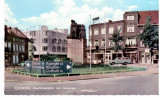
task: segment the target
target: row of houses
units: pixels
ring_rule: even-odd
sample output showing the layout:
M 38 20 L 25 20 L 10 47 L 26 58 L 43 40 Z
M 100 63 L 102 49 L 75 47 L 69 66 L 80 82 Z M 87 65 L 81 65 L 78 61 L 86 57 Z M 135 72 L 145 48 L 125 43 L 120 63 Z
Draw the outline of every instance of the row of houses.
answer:
M 95 24 L 90 25 L 90 29 L 89 41 L 91 45 L 91 47 L 88 46 L 87 51 L 87 60 L 88 64 L 90 62 L 90 58 L 92 58 L 91 62 L 95 64 L 100 63 L 107 63 L 111 60 L 115 59 L 117 57 L 123 57 L 121 56 L 129 57 L 132 61 L 132 63 L 150 63 L 151 59 L 150 53 L 149 52 L 149 48 L 146 48 L 143 44 L 137 37 L 137 35 L 143 32 L 144 27 L 146 19 L 146 18 L 151 17 L 151 21 L 152 25 L 160 26 L 159 25 L 159 18 L 158 20 L 159 15 L 159 11 L 133 11 L 131 12 L 125 12 L 123 16 L 123 20 L 115 21 L 113 21 L 109 20 L 108 22 Z M 115 51 L 111 49 L 114 45 L 113 41 L 110 40 L 110 37 L 111 39 L 113 33 L 118 30 L 119 30 L 120 36 L 124 36 L 125 38 L 125 40 L 121 42 L 125 49 L 125 51 L 113 52 Z M 156 50 L 154 50 L 153 60 L 152 63 L 158 63 L 159 57 L 158 51 Z M 90 48 L 91 50 L 91 56 L 90 53 Z

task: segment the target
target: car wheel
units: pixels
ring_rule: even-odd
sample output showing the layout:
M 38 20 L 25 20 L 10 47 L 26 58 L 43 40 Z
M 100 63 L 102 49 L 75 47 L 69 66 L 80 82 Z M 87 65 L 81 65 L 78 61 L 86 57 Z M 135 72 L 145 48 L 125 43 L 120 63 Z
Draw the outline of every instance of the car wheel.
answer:
M 116 63 L 112 62 L 111 65 L 114 65 Z

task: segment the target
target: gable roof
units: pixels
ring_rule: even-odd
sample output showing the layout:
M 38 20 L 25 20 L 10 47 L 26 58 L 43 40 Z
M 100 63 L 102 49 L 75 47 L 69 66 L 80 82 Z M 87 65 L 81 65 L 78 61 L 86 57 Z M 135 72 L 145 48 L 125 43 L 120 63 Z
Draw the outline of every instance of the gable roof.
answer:
M 151 17 L 151 23 L 154 24 L 158 24 L 159 26 L 159 11 L 157 10 L 153 11 L 138 11 L 139 17 L 138 25 L 139 24 L 145 24 L 146 19 L 147 17 Z
M 27 36 L 23 34 L 24 33 L 17 28 L 13 28 L 5 25 L 5 31 L 6 33 L 4 34 L 8 34 L 12 35 L 23 38 L 27 38 Z

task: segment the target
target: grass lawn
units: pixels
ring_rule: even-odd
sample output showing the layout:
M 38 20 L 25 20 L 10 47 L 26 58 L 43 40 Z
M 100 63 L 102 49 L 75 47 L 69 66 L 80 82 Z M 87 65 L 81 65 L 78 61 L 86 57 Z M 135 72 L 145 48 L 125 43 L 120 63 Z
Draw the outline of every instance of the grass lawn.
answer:
M 78 67 L 73 67 L 72 69 L 72 73 L 66 73 L 50 74 L 45 74 L 44 70 L 42 75 L 40 72 L 42 71 L 38 70 L 32 70 L 32 71 L 30 74 L 28 70 L 20 69 L 16 69 L 12 71 L 12 72 L 26 75 L 38 77 L 56 77 L 71 76 L 82 75 L 97 74 L 113 73 L 123 72 L 136 71 L 143 71 L 147 69 L 144 67 L 135 67 L 119 66 L 95 66 L 90 69 L 88 66 L 82 68 Z

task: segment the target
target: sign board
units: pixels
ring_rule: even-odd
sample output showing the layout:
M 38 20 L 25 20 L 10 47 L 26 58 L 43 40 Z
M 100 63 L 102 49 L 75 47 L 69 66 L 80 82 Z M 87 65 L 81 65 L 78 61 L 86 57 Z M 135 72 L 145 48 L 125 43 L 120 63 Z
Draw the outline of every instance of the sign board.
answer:
M 71 73 L 72 71 L 72 63 L 70 62 L 56 61 L 50 61 L 46 62 L 45 68 L 45 72 L 48 73 Z
M 63 61 L 46 61 L 48 62 L 40 61 L 25 61 L 25 69 L 34 70 L 44 70 L 45 73 L 71 73 L 72 71 L 72 63 L 71 62 Z

